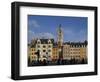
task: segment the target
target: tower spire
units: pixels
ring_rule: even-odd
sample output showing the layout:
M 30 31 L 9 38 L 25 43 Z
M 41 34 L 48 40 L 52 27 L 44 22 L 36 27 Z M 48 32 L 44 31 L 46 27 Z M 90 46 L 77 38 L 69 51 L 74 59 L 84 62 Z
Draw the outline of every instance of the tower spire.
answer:
M 60 23 L 57 31 L 57 41 L 58 47 L 59 57 L 59 61 L 62 61 L 63 55 L 62 56 L 63 48 L 62 50 L 63 44 L 63 32 L 61 26 L 61 25 Z
M 63 42 L 63 32 L 61 26 L 61 25 L 60 23 L 57 31 L 57 41 L 59 46 L 62 46 Z

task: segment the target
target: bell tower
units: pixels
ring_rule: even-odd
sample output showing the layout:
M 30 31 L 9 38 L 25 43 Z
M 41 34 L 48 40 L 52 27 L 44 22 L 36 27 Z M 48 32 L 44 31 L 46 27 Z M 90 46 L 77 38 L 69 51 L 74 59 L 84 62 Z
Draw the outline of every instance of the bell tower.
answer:
M 63 32 L 61 26 L 61 24 L 60 24 L 57 30 L 57 40 L 58 48 L 59 58 L 60 63 L 61 62 L 63 58 Z
M 61 24 L 60 24 L 57 31 L 57 42 L 59 47 L 62 46 L 63 46 L 63 32 L 61 26 Z

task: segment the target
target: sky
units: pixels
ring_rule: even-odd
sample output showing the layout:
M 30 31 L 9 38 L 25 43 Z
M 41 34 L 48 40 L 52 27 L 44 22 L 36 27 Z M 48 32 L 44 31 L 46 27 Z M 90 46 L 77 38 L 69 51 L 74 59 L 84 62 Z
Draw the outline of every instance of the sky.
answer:
M 78 41 L 82 42 L 86 40 L 87 40 L 87 33 L 88 35 L 87 31 L 88 32 L 87 30 L 88 26 L 87 28 L 88 24 L 87 26 L 88 22 L 88 18 L 86 17 L 79 17 L 63 16 L 49 16 L 43 15 L 45 16 L 41 15 L 28 15 L 28 44 L 32 39 L 37 38 L 47 38 L 45 39 L 50 38 L 54 38 L 55 41 L 57 41 L 57 30 L 60 24 L 61 24 L 61 27 L 63 31 L 64 41 L 65 42 L 71 41 L 72 42 L 80 42 Z

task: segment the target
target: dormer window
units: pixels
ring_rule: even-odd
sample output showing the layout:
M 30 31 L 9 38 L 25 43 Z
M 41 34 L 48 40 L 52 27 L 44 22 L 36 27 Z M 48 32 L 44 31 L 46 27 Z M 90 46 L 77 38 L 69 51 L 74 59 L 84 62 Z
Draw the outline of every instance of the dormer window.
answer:
M 51 44 L 51 41 L 49 39 L 48 43 Z
M 40 44 L 40 42 L 37 43 Z
M 41 43 L 40 40 L 37 40 L 37 44 L 40 44 Z

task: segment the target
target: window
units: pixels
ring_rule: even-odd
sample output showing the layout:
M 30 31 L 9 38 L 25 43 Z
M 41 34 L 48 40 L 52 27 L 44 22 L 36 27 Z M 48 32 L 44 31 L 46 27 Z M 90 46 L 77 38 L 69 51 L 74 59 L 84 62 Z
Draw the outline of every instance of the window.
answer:
M 50 44 L 52 42 L 49 41 L 48 43 Z
M 39 48 L 40 48 L 40 45 L 36 46 Z
M 30 49 L 33 51 L 35 49 Z
M 46 58 L 46 56 L 43 56 L 43 58 Z
M 40 41 L 36 42 L 39 44 L 40 44 Z
M 50 48 L 51 46 L 52 45 L 47 46 Z
M 43 52 L 46 52 L 46 50 L 43 50 Z
M 36 57 L 33 58 L 36 59 Z
M 48 50 L 48 52 L 51 52 L 51 50 Z
M 43 44 L 43 48 L 46 48 L 45 44 L 44 46 Z

